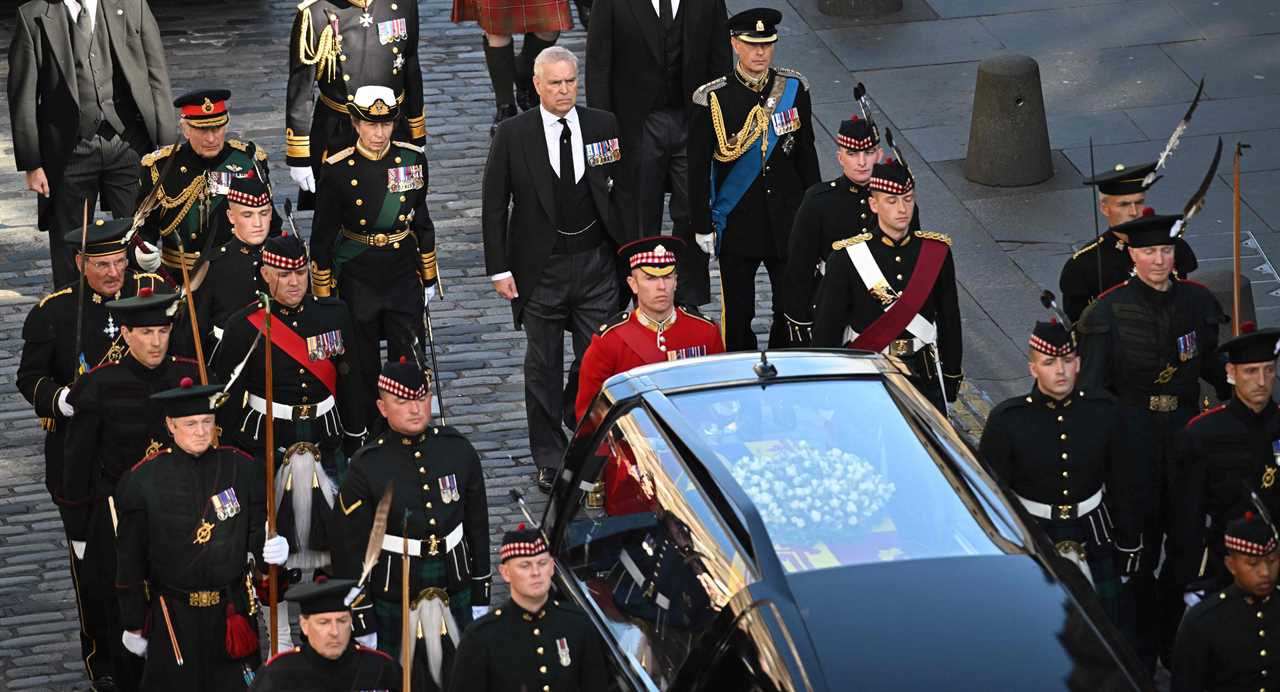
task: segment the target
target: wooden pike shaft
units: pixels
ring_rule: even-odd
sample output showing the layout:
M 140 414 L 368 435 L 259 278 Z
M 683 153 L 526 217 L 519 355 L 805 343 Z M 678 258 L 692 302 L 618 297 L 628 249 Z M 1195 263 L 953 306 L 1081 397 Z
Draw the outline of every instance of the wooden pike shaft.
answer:
M 402 531 L 401 608 L 402 614 L 401 648 L 402 668 L 402 689 L 411 690 L 412 643 L 410 638 L 412 633 L 409 612 L 410 599 L 409 595 L 410 569 L 409 542 L 406 531 Z M 407 519 L 404 526 L 407 528 Z
M 1241 236 L 1242 232 L 1241 213 L 1241 163 L 1242 149 L 1238 142 L 1235 150 L 1233 168 L 1233 266 L 1232 289 L 1232 335 L 1239 335 L 1241 326 L 1240 314 L 1241 306 Z
M 187 256 L 183 245 L 179 242 L 179 259 L 185 295 L 185 300 L 191 328 L 200 380 L 202 385 L 208 384 L 208 378 L 198 321 L 189 271 L 187 265 Z
M 264 306 L 263 334 L 267 338 L 264 347 L 265 371 L 265 408 L 267 412 L 265 418 L 265 469 L 266 479 L 267 539 L 276 536 L 275 490 L 274 484 L 275 467 L 273 375 L 271 328 L 271 316 L 270 297 L 263 300 Z M 270 648 L 271 656 L 276 654 L 278 642 L 278 607 L 277 565 L 267 565 Z

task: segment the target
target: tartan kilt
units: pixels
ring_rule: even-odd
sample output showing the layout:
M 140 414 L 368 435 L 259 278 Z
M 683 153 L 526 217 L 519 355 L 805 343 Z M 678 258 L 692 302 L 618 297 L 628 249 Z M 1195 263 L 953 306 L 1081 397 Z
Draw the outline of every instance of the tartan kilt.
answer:
M 566 31 L 573 28 L 573 22 L 567 0 L 453 0 L 451 19 L 454 23 L 476 21 L 486 33 L 497 35 L 513 35 L 526 33 Z
M 1085 560 L 1090 570 L 1095 591 L 1105 610 L 1114 622 L 1118 622 L 1120 591 L 1121 587 L 1119 557 L 1111 535 L 1113 527 L 1105 501 L 1098 508 L 1086 515 L 1070 520 L 1055 520 L 1035 519 L 1053 544 L 1065 541 L 1072 541 L 1081 545 L 1085 552 Z

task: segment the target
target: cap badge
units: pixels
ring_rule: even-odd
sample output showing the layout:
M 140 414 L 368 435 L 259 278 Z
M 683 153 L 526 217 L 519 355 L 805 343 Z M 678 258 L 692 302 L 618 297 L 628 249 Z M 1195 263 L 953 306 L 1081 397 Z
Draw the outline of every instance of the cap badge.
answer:
M 755 32 L 764 32 L 765 30 L 763 21 L 757 20 L 755 27 Z
M 210 99 L 206 97 L 203 102 L 201 106 L 202 112 L 207 114 L 213 112 L 214 106 Z
M 1125 170 L 1125 166 L 1123 163 L 1119 163 L 1115 165 L 1114 170 L 1117 172 L 1122 172 Z
M 390 108 L 386 103 L 379 99 L 370 106 L 369 111 L 371 115 L 380 116 L 386 115 L 390 112 Z

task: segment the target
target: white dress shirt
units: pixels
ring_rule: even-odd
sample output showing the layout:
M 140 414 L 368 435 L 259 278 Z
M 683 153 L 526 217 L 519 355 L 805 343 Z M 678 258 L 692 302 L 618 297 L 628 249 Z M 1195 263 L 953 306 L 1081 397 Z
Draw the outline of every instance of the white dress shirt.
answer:
M 672 10 L 672 15 L 673 19 L 678 12 L 680 4 L 680 0 L 671 0 Z M 660 9 L 660 0 L 650 0 L 651 3 L 655 12 L 659 17 L 661 16 Z
M 70 20 L 73 27 L 82 5 L 83 5 L 90 23 L 90 32 L 92 33 L 96 23 L 96 17 L 98 4 L 98 0 L 63 0 L 63 3 L 66 7 L 70 15 Z
M 545 142 L 551 167 L 558 178 L 560 174 L 560 139 L 563 127 L 559 122 L 559 118 L 539 104 L 539 109 L 544 127 Z M 571 148 L 574 160 L 575 183 L 581 180 L 585 172 L 585 150 L 583 137 L 576 107 L 573 107 L 564 117 L 568 124 L 571 134 Z M 509 270 L 491 276 L 491 281 L 498 281 L 513 276 Z

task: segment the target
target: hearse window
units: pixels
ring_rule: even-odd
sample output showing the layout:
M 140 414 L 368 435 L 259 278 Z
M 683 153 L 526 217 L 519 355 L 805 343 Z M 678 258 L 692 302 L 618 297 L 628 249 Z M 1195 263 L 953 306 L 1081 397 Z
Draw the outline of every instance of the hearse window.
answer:
M 595 463 L 588 459 L 583 469 L 600 465 L 596 490 L 587 494 L 582 505 L 575 508 L 558 556 L 608 629 L 634 670 L 658 690 L 667 687 L 674 679 L 700 634 L 706 629 L 729 599 L 757 577 L 740 547 L 722 523 L 685 464 L 644 409 L 637 408 L 617 419 L 597 440 Z

